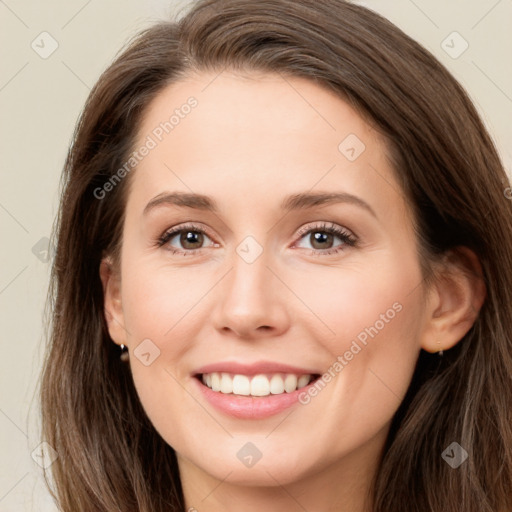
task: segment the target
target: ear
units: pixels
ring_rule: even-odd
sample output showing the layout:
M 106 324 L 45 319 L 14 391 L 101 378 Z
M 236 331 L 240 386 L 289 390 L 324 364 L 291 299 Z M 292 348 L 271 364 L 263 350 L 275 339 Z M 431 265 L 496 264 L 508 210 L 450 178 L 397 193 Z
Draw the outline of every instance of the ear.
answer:
M 448 350 L 458 343 L 472 327 L 476 320 L 486 296 L 486 288 L 480 263 L 475 253 L 466 247 L 458 247 L 448 252 L 435 273 L 436 277 L 428 292 L 426 328 L 423 333 L 421 346 L 425 351 L 433 353 L 442 350 Z
M 104 303 L 104 312 L 110 336 L 115 343 L 119 345 L 123 344 L 127 344 L 122 305 L 121 300 L 121 285 L 119 272 L 114 269 L 114 266 L 110 257 L 106 257 L 101 260 L 99 272 L 103 287 Z

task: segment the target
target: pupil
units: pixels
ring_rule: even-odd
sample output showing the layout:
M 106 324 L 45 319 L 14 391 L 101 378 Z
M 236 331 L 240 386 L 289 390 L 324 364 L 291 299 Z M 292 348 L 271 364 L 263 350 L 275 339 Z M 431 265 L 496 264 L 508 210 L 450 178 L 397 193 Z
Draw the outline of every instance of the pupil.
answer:
M 190 231 L 186 232 L 182 237 L 181 242 L 184 247 L 187 247 L 187 244 L 197 244 L 198 242 L 198 236 L 199 238 L 199 242 L 201 241 L 201 237 L 202 235 L 198 233 Z
M 326 242 L 328 238 L 332 236 L 332 235 L 324 233 L 325 232 L 315 232 L 314 235 L 314 240 L 313 247 L 315 247 L 315 243 L 319 242 L 321 244 Z

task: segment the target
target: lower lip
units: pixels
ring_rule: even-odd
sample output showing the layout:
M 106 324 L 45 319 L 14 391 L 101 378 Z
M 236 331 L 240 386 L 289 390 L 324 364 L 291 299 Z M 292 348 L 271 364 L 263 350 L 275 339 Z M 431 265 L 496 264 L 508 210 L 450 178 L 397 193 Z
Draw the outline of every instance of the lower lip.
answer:
M 261 419 L 269 417 L 279 413 L 291 407 L 298 402 L 299 394 L 307 391 L 310 386 L 314 385 L 315 380 L 306 386 L 290 393 L 285 393 L 260 397 L 245 396 L 215 392 L 207 386 L 202 383 L 198 378 L 193 378 L 196 382 L 207 401 L 217 409 L 222 412 L 233 417 L 241 419 Z

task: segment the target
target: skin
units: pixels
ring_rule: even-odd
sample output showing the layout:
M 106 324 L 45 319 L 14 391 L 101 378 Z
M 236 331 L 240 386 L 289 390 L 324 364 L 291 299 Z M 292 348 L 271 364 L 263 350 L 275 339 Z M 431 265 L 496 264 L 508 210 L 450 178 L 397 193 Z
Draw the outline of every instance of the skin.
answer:
M 128 346 L 132 373 L 140 400 L 159 434 L 177 451 L 187 508 L 214 511 L 346 510 L 353 512 L 368 510 L 364 502 L 394 414 L 408 389 L 420 348 L 431 352 L 446 350 L 459 341 L 473 324 L 484 297 L 483 287 L 462 268 L 478 271 L 478 263 L 469 251 L 445 269 L 445 277 L 427 289 L 422 275 L 412 216 L 387 158 L 385 140 L 340 98 L 305 79 L 256 74 L 224 74 L 196 74 L 162 90 L 149 106 L 139 131 L 139 148 L 156 127 L 193 95 L 199 103 L 138 165 L 132 176 L 126 207 L 120 270 L 113 267 L 108 257 L 102 262 L 100 273 L 104 287 L 106 316 L 113 341 Z M 353 340 L 397 303 L 402 308 L 307 405 L 298 404 L 264 420 L 241 420 L 222 414 L 205 401 L 192 380 L 194 371 L 205 364 L 224 361 L 253 362 L 266 360 L 326 371 L 350 348 Z M 278 206 L 287 195 L 310 191 L 345 192 L 364 200 L 376 215 L 353 203 L 337 203 L 284 213 Z M 213 197 L 219 206 L 219 213 L 167 205 L 142 214 L 147 204 L 162 192 L 196 192 Z M 154 243 L 165 231 L 190 221 L 207 232 L 194 255 L 171 254 L 170 248 L 187 251 L 177 235 L 162 248 Z M 324 222 L 349 230 L 358 240 L 355 246 L 346 245 L 336 236 L 314 246 L 313 230 Z M 263 253 L 249 265 L 235 250 L 249 234 L 260 244 Z M 132 353 L 145 338 L 157 346 L 161 354 L 147 367 Z M 366 149 L 352 162 L 337 147 L 350 134 L 356 134 Z M 250 440 L 263 455 L 254 467 L 246 468 L 235 455 Z M 298 229 L 309 226 L 313 231 L 298 237 Z M 342 248 L 337 254 L 325 254 L 329 248 Z

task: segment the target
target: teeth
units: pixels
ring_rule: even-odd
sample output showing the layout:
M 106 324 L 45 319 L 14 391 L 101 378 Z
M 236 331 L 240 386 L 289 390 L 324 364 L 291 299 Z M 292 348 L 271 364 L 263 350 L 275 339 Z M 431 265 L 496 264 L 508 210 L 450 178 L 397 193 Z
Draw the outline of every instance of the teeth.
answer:
M 251 383 L 251 396 L 266 396 L 270 394 L 270 384 L 268 378 L 264 375 L 257 375 L 252 378 Z
M 281 376 L 277 375 L 273 375 L 270 381 L 269 388 L 270 386 L 270 393 L 275 394 L 281 394 L 283 393 L 285 389 L 284 382 Z
M 221 386 L 221 382 L 219 373 L 216 373 L 216 372 L 212 374 L 211 379 L 211 389 L 214 391 L 220 391 Z
M 233 392 L 233 382 L 230 376 L 226 373 L 222 373 L 221 375 L 220 390 L 222 393 L 228 394 Z
M 251 394 L 251 386 L 250 381 L 248 377 L 244 375 L 235 375 L 233 378 L 233 392 L 234 394 L 247 396 Z
M 299 389 L 306 386 L 309 382 L 310 380 L 310 376 L 308 375 L 303 375 L 298 379 L 297 388 Z
M 296 390 L 297 388 L 297 378 L 296 376 L 292 374 L 288 374 L 285 379 L 284 382 L 284 387 L 285 391 L 289 393 Z
M 212 390 L 226 394 L 232 394 L 246 396 L 262 397 L 274 394 L 290 393 L 308 385 L 312 379 L 312 375 L 276 374 L 271 375 L 259 374 L 252 377 L 244 375 L 214 372 L 202 375 L 202 382 Z

